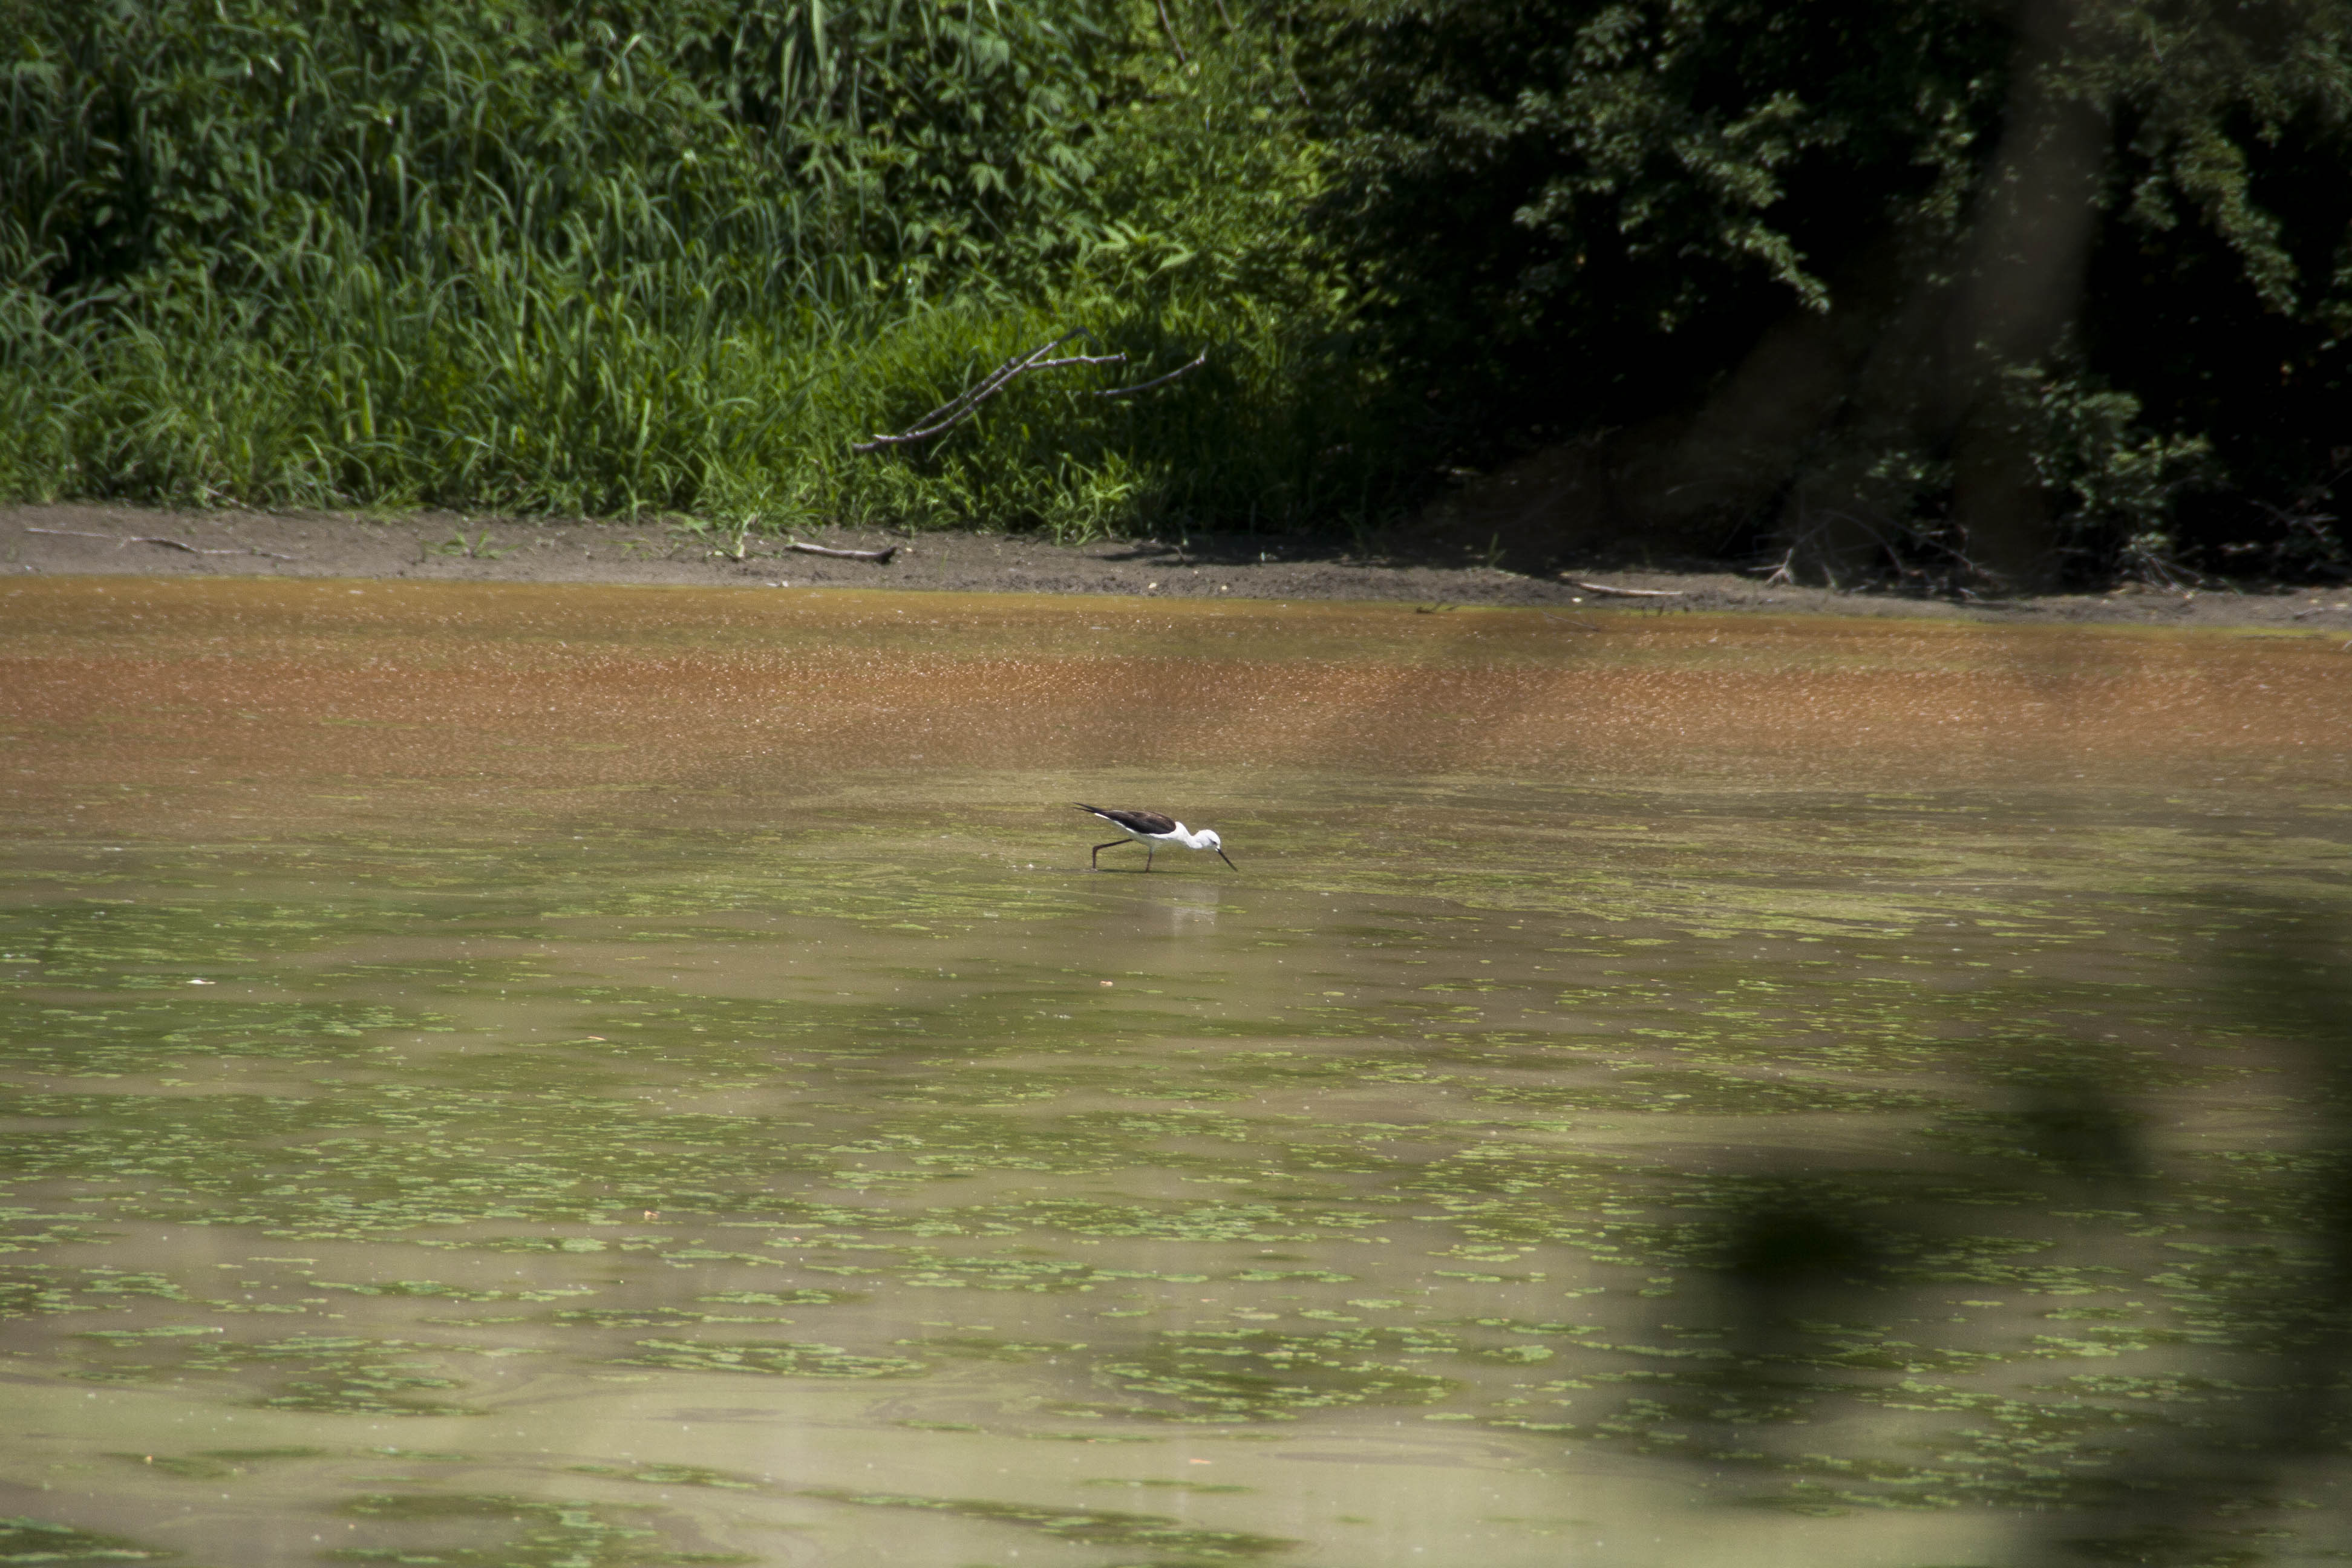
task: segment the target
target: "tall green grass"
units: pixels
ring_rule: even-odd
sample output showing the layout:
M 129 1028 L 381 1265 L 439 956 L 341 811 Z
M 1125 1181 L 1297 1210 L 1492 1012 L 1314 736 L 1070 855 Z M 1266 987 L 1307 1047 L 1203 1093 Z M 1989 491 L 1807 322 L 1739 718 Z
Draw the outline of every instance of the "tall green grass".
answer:
M 190 504 L 404 504 L 600 515 L 663 510 L 758 527 L 839 521 L 1044 530 L 1063 540 L 1171 527 L 1317 525 L 1379 509 L 1395 479 L 1368 421 L 1380 388 L 1347 357 L 1339 296 L 1290 220 L 1315 176 L 1276 52 L 1179 7 L 1193 58 L 1177 68 L 1148 5 L 1138 16 L 1094 0 L 961 5 L 711 0 L 663 8 L 425 1 L 392 11 L 320 0 L 275 8 L 257 0 L 0 0 L 0 28 L 33 44 L 8 66 L 0 159 L 17 171 L 0 204 L 0 496 L 108 497 Z M 1037 373 L 936 443 L 861 458 L 852 444 L 906 426 L 1008 357 L 1076 327 L 1124 363 Z M 1133 398 L 1096 395 L 1174 369 L 1208 349 L 1202 369 Z

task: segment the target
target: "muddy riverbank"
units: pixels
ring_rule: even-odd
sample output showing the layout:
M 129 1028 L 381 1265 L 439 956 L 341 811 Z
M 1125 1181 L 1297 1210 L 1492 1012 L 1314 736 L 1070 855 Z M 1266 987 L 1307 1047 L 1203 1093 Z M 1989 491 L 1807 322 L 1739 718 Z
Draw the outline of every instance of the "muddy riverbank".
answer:
M 739 540 L 662 524 L 488 520 L 426 510 L 374 516 L 329 513 L 174 512 L 116 506 L 0 507 L 0 576 L 99 574 L 148 576 L 247 574 L 385 580 L 597 583 L 614 584 L 869 587 L 947 591 L 1529 605 L 1586 610 L 1693 610 L 1963 618 L 2001 622 L 2101 622 L 2188 626 L 2281 626 L 2352 632 L 2352 588 L 2177 591 L 2134 584 L 2103 595 L 2057 595 L 1977 604 L 1771 584 L 1735 572 L 1593 567 L 1536 576 L 1439 553 L 1363 555 L 1340 541 L 1221 534 L 1179 542 L 1120 540 L 1070 546 L 1009 535 L 821 530 L 802 540 L 828 549 L 893 552 L 886 563 L 796 552 L 773 536 Z

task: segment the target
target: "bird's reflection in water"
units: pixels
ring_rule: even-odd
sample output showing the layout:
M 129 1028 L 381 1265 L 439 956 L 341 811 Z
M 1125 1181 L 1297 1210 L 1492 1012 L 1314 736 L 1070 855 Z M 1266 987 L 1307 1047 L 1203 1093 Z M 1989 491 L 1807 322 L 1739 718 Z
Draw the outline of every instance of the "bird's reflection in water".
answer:
M 1219 900 L 1213 895 L 1206 897 L 1192 897 L 1152 900 L 1150 929 L 1173 935 L 1199 935 L 1213 932 L 1216 928 L 1220 912 Z

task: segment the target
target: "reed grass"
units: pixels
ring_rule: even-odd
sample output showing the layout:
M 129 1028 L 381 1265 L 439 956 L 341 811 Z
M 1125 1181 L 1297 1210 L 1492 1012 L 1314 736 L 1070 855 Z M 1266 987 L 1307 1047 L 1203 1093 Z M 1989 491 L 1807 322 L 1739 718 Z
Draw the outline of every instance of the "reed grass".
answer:
M 1367 423 L 1381 388 L 1347 357 L 1339 301 L 1289 220 L 1313 154 L 1282 110 L 1273 57 L 1204 27 L 1178 71 L 1135 16 L 1091 0 L 1005 6 L 706 3 L 649 11 L 440 1 L 384 15 L 330 0 L 277 8 L 236 0 L 0 0 L 0 22 L 37 46 L 8 68 L 0 154 L 24 172 L 0 200 L 0 497 L 111 497 L 187 505 L 438 506 L 529 514 L 684 513 L 740 529 L 839 521 L 1041 530 L 1064 541 L 1173 527 L 1323 525 L 1383 503 L 1395 467 Z M 1028 376 L 954 433 L 916 449 L 860 458 L 851 444 L 905 426 L 1010 355 L 1076 327 L 1126 363 Z M 1202 370 L 1131 399 L 1094 395 L 1175 368 L 1208 349 Z

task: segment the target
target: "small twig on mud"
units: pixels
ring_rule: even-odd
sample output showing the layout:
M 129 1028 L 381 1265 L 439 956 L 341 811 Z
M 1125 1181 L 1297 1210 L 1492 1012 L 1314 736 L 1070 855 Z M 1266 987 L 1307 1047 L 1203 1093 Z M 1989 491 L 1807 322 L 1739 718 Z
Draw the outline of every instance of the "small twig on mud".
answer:
M 709 552 L 712 557 L 728 560 L 740 563 L 749 560 L 748 538 L 751 524 L 746 520 L 734 528 L 731 549 L 722 544 L 712 546 Z
M 158 536 L 117 536 L 90 531 L 27 527 L 23 531 L 38 534 L 89 538 L 110 542 L 120 546 L 133 543 L 143 543 L 170 548 L 197 555 L 235 555 L 247 554 L 292 562 L 300 558 L 248 547 L 224 549 L 200 548 L 177 540 Z
M 1685 596 L 1685 590 L 1654 590 L 1621 587 L 1578 580 L 1569 579 L 1570 584 L 1585 591 L 1609 596 L 1637 597 L 1662 597 Z
M 1075 337 L 1090 334 L 1086 328 L 1076 329 L 1024 355 L 1015 355 L 974 386 L 919 418 L 910 429 L 896 435 L 878 435 L 870 441 L 852 444 L 851 452 L 863 455 L 937 437 L 974 416 L 980 405 L 1025 373 L 1073 364 L 1104 364 L 1126 363 L 1125 353 L 1098 356 L 1073 355 L 1053 360 L 1045 356 Z
M 1538 611 L 1543 617 L 1565 623 L 1583 631 L 1600 632 L 1604 628 L 1593 623 L 1545 611 Z
M 1127 386 L 1097 392 L 1097 396 L 1106 398 L 1117 398 L 1150 390 L 1173 381 L 1206 364 L 1209 350 L 1205 347 L 1194 360 L 1167 374 L 1150 381 Z
M 868 561 L 879 563 L 887 563 L 901 547 L 894 545 L 877 551 L 831 548 L 788 539 L 783 547 L 788 550 L 828 557 Z

